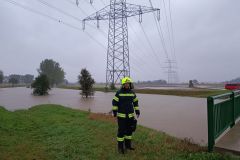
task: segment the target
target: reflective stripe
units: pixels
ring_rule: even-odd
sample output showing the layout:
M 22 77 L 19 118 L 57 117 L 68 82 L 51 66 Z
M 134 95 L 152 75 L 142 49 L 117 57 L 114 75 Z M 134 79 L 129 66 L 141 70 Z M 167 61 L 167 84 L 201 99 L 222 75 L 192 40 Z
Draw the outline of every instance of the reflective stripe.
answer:
M 117 113 L 117 117 L 126 118 L 126 114 L 122 113 Z M 129 113 L 131 114 L 128 114 L 129 119 L 130 118 L 134 117 L 134 113 Z
M 135 102 L 139 101 L 138 100 L 138 98 L 136 98 L 132 101 Z
M 126 114 L 122 113 L 117 113 L 117 116 L 122 118 L 126 118 Z
M 114 106 L 113 105 L 112 110 L 118 110 L 118 106 Z
M 123 138 L 128 139 L 132 139 L 132 136 L 126 136 Z
M 119 96 L 136 96 L 133 94 L 119 94 Z
M 130 118 L 134 117 L 134 113 L 129 113 L 131 114 L 128 114 L 129 119 Z
M 120 142 L 124 141 L 124 136 L 123 138 L 117 137 L 117 141 L 121 141 Z
M 114 97 L 113 99 L 118 102 L 119 102 L 119 98 L 115 96 Z
M 136 110 L 139 110 L 139 107 L 137 106 L 133 108 Z

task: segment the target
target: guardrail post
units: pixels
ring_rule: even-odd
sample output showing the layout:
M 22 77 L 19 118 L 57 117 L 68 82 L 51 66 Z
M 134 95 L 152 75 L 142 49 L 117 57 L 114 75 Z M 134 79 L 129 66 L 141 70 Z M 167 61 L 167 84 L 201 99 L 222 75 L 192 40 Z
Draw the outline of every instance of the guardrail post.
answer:
M 214 119 L 213 115 L 214 117 L 213 113 L 214 103 L 214 99 L 212 97 L 208 97 L 207 100 L 207 106 L 208 122 L 208 151 L 211 152 L 213 151 L 213 147 L 215 143 L 214 134 Z
M 235 94 L 233 91 L 232 94 L 230 96 L 231 101 L 232 113 L 232 123 L 230 125 L 231 129 L 235 124 Z

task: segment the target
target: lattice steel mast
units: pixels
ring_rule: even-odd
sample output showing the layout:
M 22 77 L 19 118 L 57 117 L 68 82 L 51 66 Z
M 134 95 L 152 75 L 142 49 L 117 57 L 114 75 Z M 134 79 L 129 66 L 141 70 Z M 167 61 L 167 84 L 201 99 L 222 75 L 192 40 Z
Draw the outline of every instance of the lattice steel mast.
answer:
M 160 20 L 160 9 L 156 8 L 138 5 L 126 3 L 126 0 L 110 0 L 110 5 L 107 6 L 87 17 L 83 21 L 83 29 L 85 29 L 85 22 L 92 20 L 97 20 L 97 27 L 99 27 L 99 20 L 109 20 L 108 43 L 107 59 L 106 80 L 106 86 L 110 84 L 116 84 L 118 80 L 125 76 L 130 76 L 129 52 L 128 41 L 128 35 L 127 18 L 138 15 L 140 24 L 142 21 L 142 14 L 157 11 L 158 20 Z

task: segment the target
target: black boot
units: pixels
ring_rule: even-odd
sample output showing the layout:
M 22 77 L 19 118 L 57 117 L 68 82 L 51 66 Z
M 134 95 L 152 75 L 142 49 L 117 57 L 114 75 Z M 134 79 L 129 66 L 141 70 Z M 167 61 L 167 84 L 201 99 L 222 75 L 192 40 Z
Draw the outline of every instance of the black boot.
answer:
M 125 143 L 126 149 L 132 150 L 136 150 L 132 147 L 131 143 L 131 140 L 129 139 L 125 139 Z
M 120 154 L 124 154 L 125 153 L 124 149 L 124 145 L 123 140 L 122 142 L 118 142 L 118 151 Z

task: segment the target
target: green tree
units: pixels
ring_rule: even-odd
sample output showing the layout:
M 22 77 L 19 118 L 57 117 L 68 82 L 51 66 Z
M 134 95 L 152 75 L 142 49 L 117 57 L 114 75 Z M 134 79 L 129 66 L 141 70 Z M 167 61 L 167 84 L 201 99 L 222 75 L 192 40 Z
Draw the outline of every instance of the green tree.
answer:
M 87 97 L 93 95 L 94 91 L 93 93 L 93 88 L 92 88 L 94 83 L 95 83 L 94 79 L 92 78 L 90 73 L 89 72 L 85 67 L 83 70 L 82 68 L 80 75 L 78 77 L 79 83 L 81 86 L 82 92 L 81 94 L 87 98 L 89 98 Z
M 50 84 L 47 76 L 43 74 L 42 74 L 38 76 L 31 85 L 31 88 L 33 88 L 33 94 L 36 95 L 44 95 L 48 94 L 48 90 L 52 89 L 50 88 Z
M 46 59 L 40 63 L 40 69 L 39 67 L 38 71 L 40 75 L 43 74 L 47 76 L 49 80 L 49 82 L 51 86 L 60 84 L 61 83 L 62 83 L 65 77 L 65 75 L 64 70 L 60 67 L 59 63 L 54 61 L 51 59 Z
M 0 84 L 3 83 L 4 76 L 2 71 L 0 69 Z

